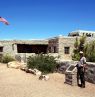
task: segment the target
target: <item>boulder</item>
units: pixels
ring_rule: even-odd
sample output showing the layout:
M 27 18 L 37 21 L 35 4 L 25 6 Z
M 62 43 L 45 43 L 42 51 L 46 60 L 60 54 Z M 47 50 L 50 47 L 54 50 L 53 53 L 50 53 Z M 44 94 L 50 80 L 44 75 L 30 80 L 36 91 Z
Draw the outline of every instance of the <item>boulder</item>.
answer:
M 41 76 L 42 72 L 36 69 L 33 69 L 35 75 Z
M 26 71 L 27 67 L 26 64 L 21 63 L 20 68 L 21 70 Z
M 13 68 L 18 69 L 22 69 L 26 68 L 26 64 L 16 61 L 11 61 L 13 62 L 8 62 L 7 65 L 8 68 Z
M 34 70 L 30 68 L 29 70 L 28 68 L 29 73 L 30 73 L 34 74 Z
M 20 63 L 16 61 L 11 61 L 13 62 L 8 62 L 7 66 L 8 68 L 12 68 L 19 69 L 21 65 Z
M 35 75 L 41 76 L 42 72 L 36 69 L 34 69 L 28 68 L 30 69 L 26 68 L 22 68 L 23 71 L 26 71 L 26 73 L 31 73 Z
M 45 81 L 49 80 L 49 76 L 47 75 L 41 75 L 39 78 L 39 80 L 45 80 Z

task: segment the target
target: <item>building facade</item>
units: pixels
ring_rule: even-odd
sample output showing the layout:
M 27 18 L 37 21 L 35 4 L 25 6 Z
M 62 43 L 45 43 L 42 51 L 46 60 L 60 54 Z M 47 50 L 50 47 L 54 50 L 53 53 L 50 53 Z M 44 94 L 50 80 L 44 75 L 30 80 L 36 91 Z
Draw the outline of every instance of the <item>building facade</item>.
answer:
M 88 31 L 78 30 L 79 31 L 75 31 L 68 34 L 70 35 L 66 36 L 60 36 L 51 38 L 44 40 L 1 40 L 0 43 L 0 54 L 1 56 L 4 55 L 8 54 L 16 58 L 21 58 L 20 60 L 22 61 L 27 59 L 27 57 L 33 55 L 41 53 L 46 54 L 52 55 L 52 56 L 60 58 L 61 61 L 61 59 L 64 60 L 72 60 L 72 56 L 74 47 L 74 42 L 75 44 L 76 37 L 80 38 L 80 36 L 85 35 L 89 35 L 85 33 L 88 33 Z M 92 36 L 87 36 L 87 42 L 88 42 L 95 39 L 95 33 L 90 31 L 89 34 L 90 35 Z M 83 34 L 84 33 L 86 34 Z

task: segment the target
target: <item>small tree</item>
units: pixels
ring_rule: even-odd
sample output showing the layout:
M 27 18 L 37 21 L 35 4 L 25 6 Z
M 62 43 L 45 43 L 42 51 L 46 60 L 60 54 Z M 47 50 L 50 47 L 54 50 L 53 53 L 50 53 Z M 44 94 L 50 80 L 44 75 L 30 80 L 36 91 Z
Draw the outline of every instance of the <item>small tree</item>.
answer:
M 86 36 L 82 36 L 80 39 L 79 47 L 79 51 L 83 51 L 84 50 L 84 46 L 86 38 Z
M 74 55 L 73 54 L 72 59 L 76 61 L 79 60 L 80 56 L 79 58 L 79 53 L 80 51 L 84 51 L 84 46 L 86 38 L 85 36 L 82 36 L 79 40 L 76 36 L 76 42 L 75 40 L 74 47 L 75 47 L 73 51 Z
M 79 46 L 79 42 L 77 37 L 76 36 L 76 40 L 74 44 L 74 48 L 73 53 L 74 53 L 72 57 L 72 59 L 76 61 L 77 60 L 79 59 L 78 50 Z

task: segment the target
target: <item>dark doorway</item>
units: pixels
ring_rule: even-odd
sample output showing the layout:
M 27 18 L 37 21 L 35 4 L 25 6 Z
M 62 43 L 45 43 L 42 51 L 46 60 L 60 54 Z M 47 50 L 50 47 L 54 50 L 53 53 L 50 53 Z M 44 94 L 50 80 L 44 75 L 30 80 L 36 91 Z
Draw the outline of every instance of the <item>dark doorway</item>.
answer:
M 0 52 L 3 52 L 3 47 L 0 47 Z

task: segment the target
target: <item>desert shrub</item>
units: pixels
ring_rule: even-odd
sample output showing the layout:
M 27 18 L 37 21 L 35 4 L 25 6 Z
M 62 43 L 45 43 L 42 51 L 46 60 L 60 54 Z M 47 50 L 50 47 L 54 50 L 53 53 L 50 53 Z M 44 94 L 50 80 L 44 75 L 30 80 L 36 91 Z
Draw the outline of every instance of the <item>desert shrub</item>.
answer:
M 29 69 L 30 68 L 34 69 L 35 68 L 43 72 L 43 73 L 47 73 L 54 72 L 54 71 L 56 67 L 56 62 L 54 57 L 52 56 L 45 55 L 41 54 L 39 54 L 35 56 L 29 56 L 27 61 L 27 65 Z
M 11 61 L 12 61 L 16 60 L 11 56 L 8 54 L 7 54 L 3 56 L 1 62 L 3 63 L 7 63 Z

